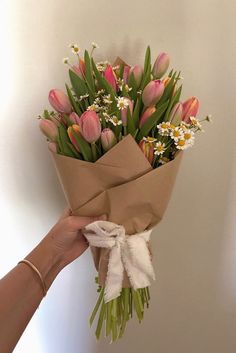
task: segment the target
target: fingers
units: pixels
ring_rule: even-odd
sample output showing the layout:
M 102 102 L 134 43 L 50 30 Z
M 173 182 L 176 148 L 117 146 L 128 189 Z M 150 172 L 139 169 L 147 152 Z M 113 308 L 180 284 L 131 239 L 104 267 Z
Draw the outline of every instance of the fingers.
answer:
M 70 208 L 68 207 L 66 208 L 65 208 L 59 219 L 61 219 L 59 220 L 69 217 L 67 216 L 71 216 L 72 212 Z
M 71 231 L 75 231 L 83 228 L 89 224 L 96 221 L 101 220 L 106 220 L 107 218 L 107 216 L 105 215 L 100 215 L 102 216 L 94 217 L 82 217 L 84 216 L 79 217 L 75 216 L 71 216 L 67 218 L 68 224 L 69 227 Z

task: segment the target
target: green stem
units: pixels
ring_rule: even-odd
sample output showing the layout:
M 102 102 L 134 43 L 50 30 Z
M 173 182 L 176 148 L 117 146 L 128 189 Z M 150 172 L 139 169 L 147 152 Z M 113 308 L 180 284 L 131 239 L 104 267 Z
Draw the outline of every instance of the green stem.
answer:
M 91 142 L 91 147 L 93 159 L 94 163 L 97 159 L 97 151 L 96 144 L 94 141 L 92 144 Z

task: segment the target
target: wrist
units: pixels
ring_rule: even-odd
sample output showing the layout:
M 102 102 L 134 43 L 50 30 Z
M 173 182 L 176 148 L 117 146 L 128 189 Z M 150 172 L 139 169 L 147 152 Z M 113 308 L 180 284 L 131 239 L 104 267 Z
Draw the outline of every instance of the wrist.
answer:
M 51 239 L 46 236 L 33 250 L 30 254 L 27 255 L 25 259 L 29 260 L 33 265 L 37 267 L 42 276 L 44 280 L 46 285 L 46 289 L 48 290 L 58 273 L 62 270 L 63 266 L 63 261 L 62 257 L 55 248 Z

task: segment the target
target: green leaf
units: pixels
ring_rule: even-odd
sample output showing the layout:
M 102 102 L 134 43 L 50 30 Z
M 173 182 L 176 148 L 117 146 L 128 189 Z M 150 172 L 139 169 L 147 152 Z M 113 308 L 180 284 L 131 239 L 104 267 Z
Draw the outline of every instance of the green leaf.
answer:
M 129 94 L 132 100 L 136 100 L 137 94 L 137 86 L 135 78 L 133 72 L 132 72 L 129 78 L 128 85 L 131 88 L 133 89 L 129 92 Z
M 68 145 L 68 143 L 70 143 L 69 137 L 68 137 L 66 128 L 64 126 L 60 125 L 58 128 L 59 135 L 58 138 L 58 143 L 60 151 L 61 154 L 67 156 L 71 157 L 75 157 L 73 153 Z
M 89 92 L 92 96 L 94 100 L 95 97 L 95 87 L 93 75 L 91 63 L 91 60 L 87 50 L 86 49 L 84 53 L 85 69 L 85 76 L 87 84 L 89 91 Z
M 138 128 L 139 126 L 140 115 L 142 104 L 142 102 L 141 97 L 138 97 L 136 101 L 136 102 L 133 113 L 132 117 L 135 127 Z
M 72 93 L 67 84 L 66 83 L 66 88 L 69 99 L 72 106 L 75 112 L 79 115 L 83 114 L 82 113 L 82 111 L 81 111 L 79 106 L 75 100 Z
M 182 89 L 182 84 L 177 90 L 175 94 L 173 95 L 171 99 L 165 115 L 164 121 L 169 121 L 169 117 L 171 110 L 174 106 L 175 104 L 179 102 L 180 97 Z
M 91 61 L 95 76 L 101 89 L 104 89 L 106 92 L 111 94 L 112 98 L 115 98 L 115 92 L 112 86 L 110 85 L 109 84 L 103 76 L 98 70 L 94 61 L 92 57 L 91 60 Z
M 175 80 L 176 74 L 176 72 L 174 72 L 174 73 L 171 78 L 171 79 L 167 85 L 161 98 L 158 103 L 158 105 L 161 104 L 171 97 L 171 94 L 172 96 L 174 90 L 174 86 L 176 82 Z
M 69 70 L 69 75 L 71 83 L 71 84 L 75 93 L 78 98 L 82 95 L 88 94 L 88 88 L 85 81 L 79 77 L 76 73 L 71 70 Z
M 141 140 L 144 136 L 148 136 L 149 133 L 154 126 L 158 124 L 166 109 L 168 107 L 169 101 L 166 102 L 161 105 L 162 106 L 157 107 L 157 109 L 147 120 L 142 126 L 138 135 L 138 140 Z
M 72 132 L 77 142 L 82 155 L 85 161 L 91 161 L 93 160 L 92 151 L 90 146 L 88 142 L 87 142 L 79 135 L 73 130 L 72 131 Z
M 75 148 L 72 144 L 73 143 L 67 142 L 67 144 L 71 151 L 74 155 L 75 158 L 80 159 L 81 159 L 81 155 L 80 154 Z
M 144 65 L 144 72 L 140 88 L 143 89 L 151 79 L 151 53 L 150 46 L 148 46 L 146 50 Z
M 133 119 L 131 115 L 129 107 L 128 106 L 127 113 L 127 132 L 133 136 L 136 130 L 135 127 Z

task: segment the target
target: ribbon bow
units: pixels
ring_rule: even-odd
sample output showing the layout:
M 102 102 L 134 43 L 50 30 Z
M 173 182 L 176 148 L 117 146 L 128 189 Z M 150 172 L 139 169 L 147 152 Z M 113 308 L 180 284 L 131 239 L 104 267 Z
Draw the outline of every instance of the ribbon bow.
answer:
M 146 287 L 150 285 L 150 279 L 155 280 L 154 270 L 152 264 L 149 250 L 147 244 L 150 238 L 151 230 L 146 231 L 132 235 L 126 235 L 124 227 L 108 221 L 97 221 L 85 226 L 84 235 L 90 244 L 92 246 L 111 249 L 109 256 L 108 269 L 105 286 L 105 294 L 104 298 L 106 303 L 118 297 L 121 293 L 124 274 L 124 270 L 126 270 L 128 276 L 132 287 L 136 290 L 137 289 Z

